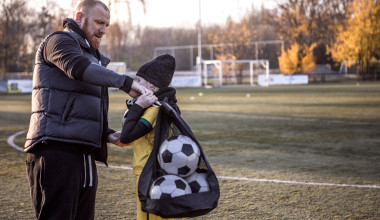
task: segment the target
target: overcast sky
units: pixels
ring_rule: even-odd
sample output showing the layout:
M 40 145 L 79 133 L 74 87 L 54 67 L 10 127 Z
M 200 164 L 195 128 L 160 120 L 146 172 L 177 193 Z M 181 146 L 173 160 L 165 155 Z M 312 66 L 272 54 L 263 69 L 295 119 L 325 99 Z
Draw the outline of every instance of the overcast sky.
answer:
M 146 4 L 146 12 L 144 15 L 141 3 L 137 0 L 129 0 L 132 8 L 132 20 L 133 24 L 139 24 L 143 26 L 168 27 L 194 27 L 199 19 L 199 0 L 145 0 Z M 275 8 L 277 0 L 200 0 L 201 4 L 201 13 L 202 25 L 219 24 L 223 24 L 228 16 L 230 16 L 237 21 L 254 5 L 255 8 L 260 8 L 263 3 L 266 8 Z M 118 18 L 125 21 L 128 21 L 128 15 L 126 3 L 115 3 L 111 5 L 112 9 L 111 20 Z M 67 0 L 55 0 L 63 7 L 70 8 L 71 2 Z M 108 0 L 101 0 L 107 4 L 108 4 Z M 123 2 L 122 0 L 118 0 L 118 2 Z

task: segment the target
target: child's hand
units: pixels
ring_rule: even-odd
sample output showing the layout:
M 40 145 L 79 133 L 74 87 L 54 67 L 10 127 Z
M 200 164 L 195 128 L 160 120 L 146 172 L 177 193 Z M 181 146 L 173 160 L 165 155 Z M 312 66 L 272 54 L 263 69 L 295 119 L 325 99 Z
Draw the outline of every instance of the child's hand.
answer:
M 121 147 L 129 146 L 133 144 L 134 143 L 130 143 L 126 144 L 120 142 L 120 137 L 121 133 L 122 132 L 118 131 L 117 132 L 109 134 L 108 139 L 109 142 L 118 146 Z
M 158 99 L 155 95 L 147 93 L 145 94 L 143 94 L 138 97 L 135 103 L 136 104 L 140 105 L 141 107 L 145 109 L 146 108 L 150 106 L 158 100 Z

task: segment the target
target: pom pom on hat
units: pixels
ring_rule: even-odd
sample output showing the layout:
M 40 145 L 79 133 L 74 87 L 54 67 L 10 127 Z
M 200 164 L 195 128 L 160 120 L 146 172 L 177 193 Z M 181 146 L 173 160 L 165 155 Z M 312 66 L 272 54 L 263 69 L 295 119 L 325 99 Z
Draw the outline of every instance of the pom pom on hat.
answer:
M 146 80 L 159 88 L 167 87 L 170 85 L 175 69 L 175 58 L 172 56 L 168 54 L 164 54 L 164 55 L 159 56 L 152 60 L 142 65 L 137 72 L 136 76 L 140 76 Z

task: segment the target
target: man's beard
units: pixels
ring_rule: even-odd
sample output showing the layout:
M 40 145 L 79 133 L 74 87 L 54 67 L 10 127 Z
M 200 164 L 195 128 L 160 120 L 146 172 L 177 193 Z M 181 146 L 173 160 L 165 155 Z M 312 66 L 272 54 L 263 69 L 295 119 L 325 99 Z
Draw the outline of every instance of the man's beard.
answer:
M 92 38 L 96 36 L 93 35 L 93 33 L 89 33 L 88 30 L 89 24 L 87 19 L 84 19 L 83 26 L 82 24 L 82 29 L 86 38 L 86 39 L 89 43 L 91 48 L 92 47 L 94 49 L 99 49 L 100 45 L 100 40 L 99 42 Z

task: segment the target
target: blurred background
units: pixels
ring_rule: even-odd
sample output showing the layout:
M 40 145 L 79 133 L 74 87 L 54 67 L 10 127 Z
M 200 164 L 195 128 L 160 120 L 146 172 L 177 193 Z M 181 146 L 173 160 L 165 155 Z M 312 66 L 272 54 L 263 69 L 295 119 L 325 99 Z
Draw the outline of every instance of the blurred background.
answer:
M 220 182 L 221 196 L 218 208 L 200 219 L 380 219 L 380 88 L 379 84 L 380 56 L 380 0 L 103 0 L 111 11 L 111 23 L 102 41 L 101 52 L 113 60 L 108 67 L 119 73 L 133 76 L 142 64 L 163 53 L 175 55 L 177 66 L 172 82 L 182 114 L 199 141 Z M 25 170 L 25 153 L 12 149 L 8 143 L 11 139 L 22 151 L 30 118 L 32 83 L 35 53 L 39 45 L 48 34 L 62 29 L 62 22 L 67 17 L 72 17 L 76 2 L 68 0 L 0 0 L 0 181 L 3 187 L 0 191 L 0 219 L 32 219 L 34 215 Z M 97 196 L 96 219 L 131 219 L 135 218 L 134 176 L 131 171 L 133 149 L 109 146 L 109 168 L 98 166 L 99 186 Z M 121 130 L 121 118 L 126 109 L 125 102 L 127 95 L 123 92 L 111 92 L 108 124 L 116 130 Z M 308 84 L 294 86 L 288 84 Z
M 380 2 L 376 0 L 270 0 L 266 1 L 246 0 L 102 0 L 111 9 L 111 23 L 103 40 L 100 51 L 112 60 L 111 69 L 123 74 L 132 74 L 145 62 L 163 53 L 169 53 L 176 57 L 177 63 L 176 69 L 179 75 L 199 75 L 202 79 L 201 85 L 242 84 L 246 83 L 257 84 L 259 79 L 249 79 L 249 74 L 264 74 L 268 65 L 269 74 L 282 74 L 286 75 L 305 74 L 308 78 L 307 83 L 346 80 L 375 80 L 379 79 L 380 61 Z M 63 18 L 72 17 L 76 1 L 40 0 L 0 0 L 0 80 L 23 79 L 32 79 L 35 53 L 39 45 L 48 34 L 61 29 Z M 213 82 L 210 78 L 218 78 L 222 74 L 223 81 Z M 222 61 L 223 67 L 218 67 L 214 60 Z M 264 61 L 250 64 L 251 60 Z M 234 60 L 246 61 L 240 63 Z

